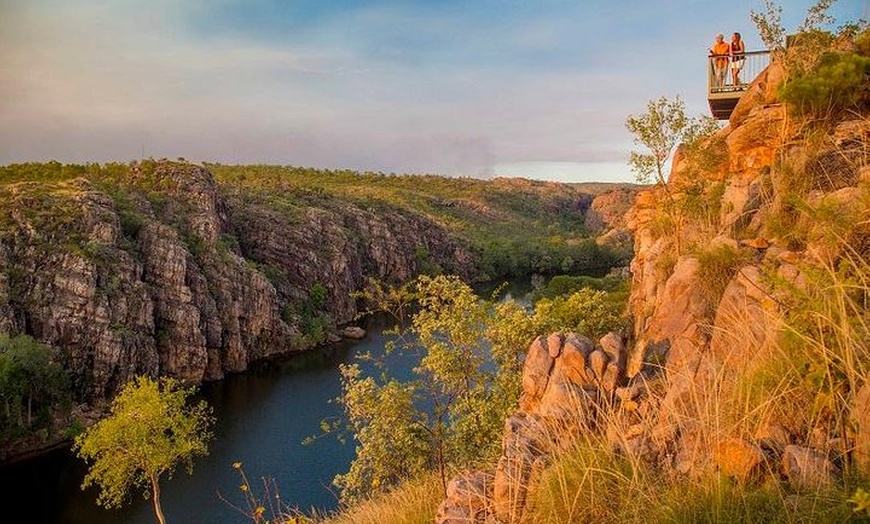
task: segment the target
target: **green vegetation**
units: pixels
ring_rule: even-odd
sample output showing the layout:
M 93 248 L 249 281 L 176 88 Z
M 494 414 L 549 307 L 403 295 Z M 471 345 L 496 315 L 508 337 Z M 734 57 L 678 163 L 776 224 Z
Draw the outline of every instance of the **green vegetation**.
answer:
M 0 338 L 0 398 L 2 402 L 0 409 L 0 437 L 4 440 L 31 434 L 36 431 L 44 431 L 50 428 L 52 420 L 52 410 L 57 408 L 68 409 L 71 398 L 71 386 L 68 374 L 58 362 L 54 360 L 50 349 L 27 335 L 10 336 L 3 334 Z
M 210 407 L 203 401 L 191 404 L 190 400 L 195 392 L 193 388 L 184 388 L 176 381 L 166 378 L 156 380 L 146 377 L 139 377 L 126 385 L 113 401 L 110 415 L 76 437 L 73 448 L 77 455 L 89 463 L 89 471 L 83 482 L 82 490 L 94 484 L 101 488 L 97 503 L 107 508 L 120 507 L 134 489 L 143 489 L 146 496 L 150 493 L 156 517 L 161 524 L 166 524 L 160 502 L 160 481 L 163 476 L 171 478 L 179 463 L 185 463 L 190 473 L 194 457 L 207 454 L 213 421 Z
M 626 264 L 626 255 L 596 244 L 584 230 L 584 210 L 589 204 L 592 192 L 607 190 L 610 186 L 557 184 L 519 179 L 482 180 L 424 175 L 405 175 L 265 165 L 232 166 L 206 163 L 234 216 L 243 222 L 251 207 L 260 207 L 297 222 L 313 210 L 341 210 L 351 206 L 364 213 L 383 212 L 425 219 L 444 230 L 456 243 L 471 250 L 477 258 L 469 269 L 479 281 L 539 273 L 545 274 L 576 273 L 603 275 L 613 266 Z M 120 220 L 122 236 L 119 247 L 137 257 L 136 239 L 142 227 L 154 219 L 172 225 L 196 256 L 203 256 L 203 242 L 189 228 L 187 215 L 191 212 L 177 180 L 167 174 L 168 168 L 181 173 L 192 165 L 148 159 L 141 162 L 73 165 L 55 162 L 0 165 L 0 196 L 16 204 L 0 214 L 0 238 L 15 234 L 23 219 L 41 232 L 59 233 L 83 219 L 74 199 L 92 191 L 110 196 Z M 437 274 L 443 271 L 444 255 L 420 246 L 414 254 L 421 273 Z M 259 262 L 245 235 L 234 235 L 237 241 L 224 243 L 224 248 Z M 11 216 L 12 207 L 23 211 L 24 217 Z M 62 238 L 52 233 L 48 238 Z M 66 239 L 76 245 L 76 238 Z
M 863 87 L 870 72 L 870 56 L 856 53 L 828 52 L 822 55 L 817 66 L 812 71 L 796 75 L 781 87 L 778 94 L 779 98 L 799 114 L 810 115 L 823 119 L 835 114 L 853 110 L 858 110 L 870 104 L 870 91 Z
M 870 94 L 866 87 L 866 79 L 870 72 L 870 33 L 865 20 L 847 23 L 841 26 L 836 34 L 822 29 L 824 25 L 835 22 L 828 12 L 836 0 L 818 0 L 809 8 L 803 21 L 794 33 L 786 38 L 787 30 L 782 24 L 782 7 L 771 0 L 765 0 L 763 12 L 751 11 L 751 18 L 756 25 L 764 43 L 783 67 L 785 80 L 779 88 L 778 96 L 795 114 L 822 124 L 848 112 L 859 114 L 870 105 Z
M 727 286 L 740 268 L 751 260 L 747 252 L 729 244 L 718 244 L 710 247 L 697 254 L 699 266 L 698 275 L 700 290 L 710 313 L 714 313 Z
M 677 146 L 682 143 L 691 143 L 701 137 L 710 135 L 718 126 L 716 121 L 706 116 L 691 118 L 687 116 L 684 102 L 679 96 L 672 100 L 664 97 L 649 101 L 645 112 L 637 115 L 630 115 L 626 121 L 626 127 L 634 136 L 635 143 L 643 147 L 647 152 L 632 151 L 629 160 L 629 165 L 636 175 L 639 182 L 644 183 L 652 182 L 664 188 L 667 184 L 665 166 Z
M 665 167 L 678 145 L 685 144 L 691 148 L 697 143 L 710 138 L 719 127 L 717 121 L 707 116 L 693 117 L 687 116 L 684 102 L 679 96 L 672 100 L 664 97 L 649 101 L 645 112 L 637 115 L 630 115 L 626 121 L 626 126 L 633 135 L 635 143 L 643 148 L 642 152 L 632 151 L 629 160 L 629 166 L 636 175 L 638 181 L 642 183 L 653 181 L 666 198 L 663 209 L 670 219 L 674 227 L 673 237 L 675 241 L 678 255 L 682 252 L 682 229 L 685 213 L 676 195 L 676 189 L 671 187 L 665 172 Z
M 396 489 L 377 494 L 341 511 L 336 514 L 317 521 L 326 524 L 416 524 L 433 522 L 435 517 L 436 509 L 443 497 L 439 477 L 433 472 L 408 481 Z
M 622 256 L 596 244 L 584 231 L 582 207 L 587 198 L 583 185 L 576 187 L 526 180 L 499 179 L 487 181 L 464 177 L 454 178 L 430 175 L 403 175 L 343 170 L 321 170 L 301 167 L 260 165 L 238 166 L 206 164 L 222 188 L 231 196 L 242 191 L 288 213 L 300 214 L 306 206 L 320 207 L 350 202 L 361 209 L 369 211 L 387 210 L 423 216 L 454 234 L 478 255 L 475 272 L 481 280 L 527 275 L 534 272 L 553 274 L 564 272 L 602 274 L 615 265 L 626 263 Z M 425 274 L 437 274 L 442 271 L 432 253 L 423 248 L 415 253 Z
M 623 310 L 607 300 L 605 292 L 581 289 L 569 295 L 540 300 L 532 312 L 513 301 L 480 298 L 455 276 L 422 277 L 400 288 L 387 289 L 377 284 L 363 295 L 374 310 L 390 312 L 400 322 L 414 310 L 410 325 L 405 329 L 395 328 L 401 344 L 394 349 L 419 354 L 420 362 L 410 380 L 395 379 L 386 369 L 380 376 L 364 376 L 359 365 L 343 366 L 343 392 L 339 400 L 347 417 L 345 428 L 355 436 L 357 456 L 349 471 L 335 479 L 344 503 L 351 503 L 391 489 L 404 480 L 420 476 L 434 470 L 440 478 L 443 492 L 450 473 L 456 469 L 490 461 L 497 456 L 504 419 L 516 406 L 520 391 L 521 361 L 526 349 L 536 336 L 556 331 L 574 331 L 594 338 L 621 326 Z M 337 430 L 343 426 L 328 425 L 326 431 Z

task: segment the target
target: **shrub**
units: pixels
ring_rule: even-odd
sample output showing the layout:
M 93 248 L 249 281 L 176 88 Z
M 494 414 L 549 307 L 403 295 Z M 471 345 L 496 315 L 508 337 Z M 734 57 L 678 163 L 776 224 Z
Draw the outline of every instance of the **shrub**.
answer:
M 570 295 L 540 300 L 535 307 L 535 317 L 540 334 L 558 331 L 568 332 L 572 331 L 594 339 L 598 338 L 611 331 L 620 329 L 624 324 L 618 306 L 608 301 L 606 292 L 584 288 Z
M 71 385 L 68 372 L 52 358 L 51 349 L 28 335 L 9 336 L 4 334 L 0 336 L 0 400 L 3 408 L 0 412 L 0 435 L 5 437 L 10 435 L 36 431 L 48 427 L 51 421 L 50 411 L 57 406 L 67 404 L 71 399 Z
M 817 69 L 799 76 L 782 85 L 778 92 L 779 99 L 787 104 L 799 114 L 821 117 L 838 114 L 851 109 L 862 110 L 870 101 L 870 94 L 867 87 L 867 80 L 870 73 L 870 58 L 853 53 L 836 53 L 830 52 L 823 55 Z
M 749 257 L 747 253 L 727 244 L 720 244 L 698 254 L 699 269 L 698 276 L 702 294 L 710 311 L 714 312 L 727 286 L 739 269 L 749 261 Z

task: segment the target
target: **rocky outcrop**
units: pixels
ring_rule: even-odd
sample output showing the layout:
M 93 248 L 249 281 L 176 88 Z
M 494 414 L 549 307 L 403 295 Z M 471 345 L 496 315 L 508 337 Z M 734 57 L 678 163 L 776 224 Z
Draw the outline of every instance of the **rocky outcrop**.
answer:
M 529 348 L 523 369 L 520 408 L 506 420 L 501 454 L 494 471 L 477 471 L 466 473 L 452 480 L 450 485 L 471 486 L 475 489 L 448 489 L 447 497 L 440 505 L 436 519 L 437 524 L 500 522 L 505 523 L 527 522 L 528 504 L 538 476 L 552 455 L 571 445 L 583 431 L 596 431 L 601 422 L 599 414 L 615 401 L 616 388 L 624 382 L 627 356 L 622 338 L 611 332 L 596 344 L 584 337 L 570 333 L 539 337 Z
M 847 464 L 867 473 L 870 384 L 867 380 L 866 319 L 866 292 L 867 257 L 870 252 L 868 177 L 870 129 L 866 117 L 830 125 L 830 140 L 806 140 L 774 96 L 782 73 L 776 63 L 756 80 L 735 110 L 730 122 L 697 150 L 676 152 L 667 188 L 656 187 L 639 192 L 625 218 L 634 238 L 630 305 L 633 333 L 628 363 L 622 350 L 604 351 L 614 341 L 602 340 L 597 346 L 577 338 L 555 335 L 537 340 L 526 356 L 520 409 L 506 421 L 502 454 L 494 473 L 491 504 L 482 506 L 494 523 L 523 522 L 536 481 L 551 456 L 579 434 L 603 439 L 618 453 L 669 474 L 699 477 L 716 471 L 739 482 L 784 481 L 803 491 L 836 483 Z M 835 305 L 813 288 L 813 281 L 838 271 L 852 278 L 854 295 Z M 812 324 L 837 319 L 839 323 L 814 339 Z M 789 393 L 777 389 L 782 373 L 791 373 Z M 814 344 L 841 344 L 840 349 L 812 350 Z M 686 198 L 703 198 L 702 214 Z M 802 362 L 800 370 L 787 370 L 793 359 Z M 800 308 L 809 308 L 806 317 L 793 317 Z M 589 214 L 586 225 L 595 226 L 596 215 Z M 835 388 L 835 394 L 819 393 L 820 388 Z M 467 513 L 468 522 L 486 522 Z
M 595 235 L 599 244 L 619 252 L 631 253 L 632 247 L 632 235 L 627 226 L 626 215 L 633 205 L 638 194 L 643 186 L 620 186 L 596 195 L 585 215 L 584 226 L 589 233 Z
M 667 186 L 640 191 L 624 218 L 635 239 L 630 304 L 633 330 L 629 358 L 614 334 L 595 344 L 578 337 L 555 335 L 539 338 L 529 349 L 525 362 L 520 409 L 506 420 L 502 452 L 495 471 L 490 499 L 475 506 L 477 513 L 440 513 L 436 522 L 525 522 L 537 479 L 553 455 L 578 435 L 606 442 L 614 452 L 671 477 L 698 477 L 718 473 L 741 483 L 786 482 L 797 491 L 814 491 L 840 482 L 845 469 L 870 475 L 870 395 L 867 311 L 870 203 L 870 126 L 866 115 L 847 115 L 845 121 L 824 123 L 807 137 L 806 130 L 819 123 L 797 122 L 775 98 L 783 72 L 775 62 L 748 88 L 727 125 L 694 151 L 677 150 Z M 586 227 L 598 227 L 597 215 L 589 213 Z M 460 501 L 448 499 L 441 508 L 455 508 Z
M 682 473 L 697 473 L 713 468 L 745 481 L 774 471 L 802 486 L 829 482 L 837 472 L 830 462 L 861 446 L 858 435 L 844 435 L 832 420 L 810 416 L 804 410 L 784 407 L 775 399 L 726 431 L 730 399 L 739 398 L 741 387 L 770 373 L 782 355 L 790 304 L 811 293 L 808 274 L 828 270 L 865 249 L 861 225 L 870 215 L 870 203 L 861 175 L 870 158 L 851 152 L 870 138 L 865 118 L 833 124 L 831 140 L 815 142 L 801 138 L 805 128 L 796 127 L 774 95 L 783 73 L 776 62 L 753 83 L 736 108 L 728 125 L 710 140 L 702 169 L 697 156 L 676 154 L 668 183 L 669 197 L 661 187 L 640 193 L 627 218 L 635 239 L 630 305 L 633 317 L 634 337 L 629 375 L 635 377 L 653 365 L 662 370 L 658 394 L 649 404 L 650 415 L 643 431 L 652 445 L 648 451 L 656 465 Z M 681 202 L 691 174 L 694 192 L 701 191 L 710 209 L 719 210 L 712 220 L 684 215 L 677 224 L 665 209 L 667 198 Z M 821 216 L 842 216 L 841 224 L 860 224 L 856 227 L 833 226 Z M 824 354 L 805 365 L 810 369 L 827 366 Z M 852 390 L 845 396 L 861 406 L 860 394 Z M 796 438 L 810 446 L 800 450 L 793 443 Z M 867 380 L 858 373 L 855 378 L 859 387 Z M 847 417 L 848 413 L 828 414 L 831 419 Z M 853 421 L 863 412 L 853 407 Z M 861 361 L 852 372 L 868 365 Z
M 612 188 L 611 189 L 595 196 L 591 203 L 590 207 L 585 215 L 584 226 L 592 233 L 599 235 L 613 229 L 625 230 L 627 225 L 625 216 L 633 205 L 640 187 L 636 186 Z

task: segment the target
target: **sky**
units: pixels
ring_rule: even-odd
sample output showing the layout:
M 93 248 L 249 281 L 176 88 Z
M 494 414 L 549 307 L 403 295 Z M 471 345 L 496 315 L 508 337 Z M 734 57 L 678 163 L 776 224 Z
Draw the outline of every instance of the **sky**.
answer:
M 626 116 L 643 112 L 648 99 L 682 96 L 691 115 L 706 114 L 706 52 L 716 33 L 742 32 L 748 50 L 763 49 L 749 12 L 764 10 L 763 0 L 734 0 L 724 3 L 705 0 L 409 0 L 403 1 L 291 0 L 0 0 L 0 165 L 26 161 L 99 162 L 181 157 L 198 162 L 275 164 L 366 171 L 476 177 L 513 176 L 568 182 L 628 182 L 634 179 L 626 164 L 630 150 L 637 149 L 625 127 Z M 830 12 L 839 24 L 869 17 L 869 0 L 838 0 Z M 785 29 L 795 30 L 814 1 L 781 0 Z

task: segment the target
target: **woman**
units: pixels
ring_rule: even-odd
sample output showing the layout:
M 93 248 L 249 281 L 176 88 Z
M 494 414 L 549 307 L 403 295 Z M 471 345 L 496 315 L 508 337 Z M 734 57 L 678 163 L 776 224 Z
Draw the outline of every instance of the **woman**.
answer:
M 741 84 L 739 76 L 745 61 L 745 47 L 739 32 L 734 32 L 731 39 L 729 54 L 731 58 L 731 64 L 732 86 L 738 86 Z

